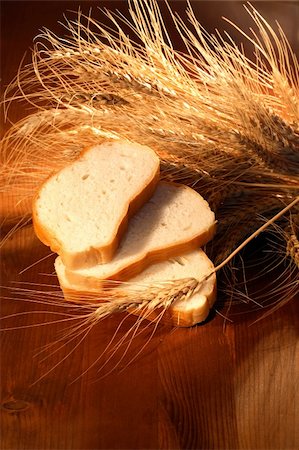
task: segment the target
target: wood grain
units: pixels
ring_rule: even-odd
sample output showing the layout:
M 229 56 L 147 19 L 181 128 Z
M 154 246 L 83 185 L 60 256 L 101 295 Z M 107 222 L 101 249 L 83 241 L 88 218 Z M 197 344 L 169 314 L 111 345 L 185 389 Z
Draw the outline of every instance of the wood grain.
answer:
M 74 340 L 66 334 L 70 327 L 83 323 L 75 310 L 59 301 L 57 306 L 26 301 L 26 292 L 17 293 L 9 287 L 32 288 L 28 283 L 36 283 L 35 288 L 47 292 L 52 289 L 41 284 L 57 285 L 57 279 L 52 276 L 54 256 L 35 237 L 30 223 L 7 240 L 1 251 L 1 286 L 7 286 L 2 289 L 1 316 L 15 315 L 0 322 L 3 328 L 24 327 L 1 332 L 1 449 L 247 449 L 295 449 L 299 447 L 298 425 L 298 303 L 295 299 L 283 308 L 258 323 L 251 325 L 259 313 L 244 313 L 244 308 L 225 328 L 223 319 L 220 315 L 211 316 L 206 324 L 188 329 L 172 329 L 165 326 L 159 327 L 153 335 L 154 327 L 145 323 L 138 328 L 130 347 L 124 343 L 114 355 L 108 350 L 101 356 L 122 321 L 122 327 L 117 331 L 112 349 L 126 336 L 136 319 L 123 315 L 115 316 L 95 325 L 80 344 L 79 329 Z M 78 2 L 23 2 L 2 2 L 2 79 L 4 85 L 12 78 L 25 51 L 30 46 L 33 37 L 43 25 L 58 30 L 57 21 L 67 8 L 77 9 Z M 286 8 L 293 12 L 294 2 L 265 2 L 262 7 L 286 13 Z M 9 118 L 16 120 L 27 112 L 13 105 Z M 203 20 L 211 20 L 211 11 L 201 3 Z M 219 15 L 232 6 L 232 2 L 220 2 Z M 76 319 L 63 322 L 56 321 L 71 318 L 56 314 L 70 313 Z M 82 2 L 85 10 L 94 2 Z M 110 2 L 110 6 L 116 9 L 120 2 Z M 36 297 L 40 301 L 48 294 L 41 294 Z M 9 206 L 11 199 L 7 198 L 4 203 Z M 214 16 L 218 10 L 214 4 Z

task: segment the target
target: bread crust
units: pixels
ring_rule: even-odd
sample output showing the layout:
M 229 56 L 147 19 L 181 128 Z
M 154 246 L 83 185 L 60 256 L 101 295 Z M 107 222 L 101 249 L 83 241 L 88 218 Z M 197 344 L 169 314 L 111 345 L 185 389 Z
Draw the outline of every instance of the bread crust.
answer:
M 206 320 L 217 298 L 217 287 L 216 276 L 214 276 L 214 281 L 213 288 L 209 294 L 204 296 L 206 299 L 205 304 L 188 311 L 177 310 L 175 304 L 172 305 L 163 312 L 162 308 L 155 309 L 150 314 L 147 310 L 146 313 L 139 309 L 133 308 L 128 310 L 129 313 L 139 317 L 144 317 L 144 319 L 155 323 L 158 321 L 160 323 L 169 325 L 173 327 L 191 327 Z M 61 285 L 61 286 L 65 300 L 72 303 L 80 303 L 83 305 L 88 303 L 84 298 L 87 299 L 89 304 L 98 304 L 105 300 L 105 298 L 109 299 L 109 291 L 100 292 L 81 290 L 77 290 L 65 287 Z
M 40 193 L 44 185 L 54 176 L 59 172 L 52 174 L 47 178 L 38 191 L 33 200 L 32 213 L 33 224 L 35 232 L 39 239 L 46 245 L 50 247 L 52 251 L 59 254 L 64 264 L 74 270 L 83 266 L 86 267 L 91 266 L 97 263 L 106 263 L 111 261 L 113 257 L 121 239 L 127 228 L 130 217 L 135 214 L 140 207 L 152 196 L 159 181 L 160 173 L 159 163 L 157 166 L 155 173 L 145 181 L 144 189 L 134 197 L 128 200 L 123 209 L 123 213 L 120 217 L 119 223 L 114 237 L 106 246 L 98 247 L 91 247 L 82 253 L 68 254 L 64 248 L 63 243 L 58 240 L 50 229 L 40 223 L 36 206 Z M 82 158 L 87 152 L 95 146 L 86 148 L 82 151 L 77 159 L 68 165 L 72 165 Z M 158 163 L 158 157 L 153 150 L 145 146 L 141 146 L 156 155 Z M 86 254 L 87 252 L 89 256 L 89 262 L 86 266 Z M 115 142 L 115 140 L 109 139 L 104 143 Z M 117 141 L 117 144 L 121 145 L 123 141 Z M 62 170 L 65 169 L 66 165 Z
M 109 284 L 109 280 L 114 281 L 126 281 L 141 273 L 144 270 L 151 265 L 164 261 L 170 258 L 176 257 L 200 247 L 204 245 L 213 238 L 215 231 L 215 223 L 214 226 L 203 234 L 195 237 L 190 241 L 176 244 L 167 248 L 160 248 L 153 252 L 146 253 L 146 256 L 139 260 L 135 261 L 131 265 L 124 268 L 120 271 L 110 275 L 104 280 L 93 277 L 89 277 L 92 282 L 91 288 L 98 289 L 106 288 Z M 73 282 L 79 284 L 77 279 L 72 280 L 72 274 L 76 272 L 70 271 L 66 268 L 66 274 L 70 282 Z
M 140 273 L 150 265 L 164 261 L 170 258 L 178 256 L 201 247 L 211 240 L 214 236 L 216 231 L 216 220 L 209 229 L 199 235 L 195 236 L 188 242 L 182 241 L 176 243 L 168 247 L 161 246 L 155 250 L 140 255 L 139 259 L 133 261 L 128 265 L 120 270 L 113 273 L 102 280 L 93 276 L 83 278 L 84 285 L 89 278 L 90 283 L 90 288 L 95 289 L 101 289 L 107 285 L 107 280 L 118 281 L 126 281 Z M 70 283 L 78 285 L 80 284 L 81 275 L 71 270 L 65 264 L 66 275 Z M 178 189 L 185 189 L 190 190 L 200 196 L 200 194 L 195 191 L 190 187 L 171 182 L 159 182 L 162 184 L 172 185 L 178 187 Z
M 199 308 L 195 308 L 190 311 L 178 311 L 174 305 L 170 306 L 168 309 L 163 312 L 162 308 L 154 310 L 149 314 L 147 313 L 145 318 L 150 321 L 155 323 L 157 322 L 167 324 L 174 327 L 191 327 L 199 323 L 204 322 L 208 318 L 210 311 L 214 304 L 216 300 L 217 294 L 217 286 L 216 279 L 214 284 L 213 289 L 209 294 L 205 296 L 206 298 L 205 304 L 200 306 Z M 143 313 L 139 310 L 130 310 L 132 314 L 140 316 Z

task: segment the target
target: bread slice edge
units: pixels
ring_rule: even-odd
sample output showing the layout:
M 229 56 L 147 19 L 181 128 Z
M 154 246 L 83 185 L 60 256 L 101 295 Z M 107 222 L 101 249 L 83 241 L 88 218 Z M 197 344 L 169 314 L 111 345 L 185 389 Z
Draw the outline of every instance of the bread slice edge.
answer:
M 123 235 L 127 229 L 129 219 L 152 197 L 160 178 L 160 174 L 159 159 L 154 150 L 145 146 L 141 146 L 156 155 L 157 161 L 156 171 L 145 182 L 144 189 L 136 194 L 136 196 L 128 200 L 126 205 L 124 205 L 123 212 L 120 217 L 119 224 L 114 237 L 106 246 L 98 247 L 90 247 L 83 252 L 71 253 L 64 249 L 64 244 L 55 237 L 52 231 L 39 221 L 38 214 L 36 207 L 36 203 L 43 185 L 59 172 L 52 174 L 47 178 L 39 189 L 33 200 L 32 211 L 32 215 L 34 230 L 39 240 L 49 247 L 54 252 L 59 254 L 64 264 L 71 269 L 74 270 L 84 267 L 89 267 L 98 263 L 106 263 L 111 261 Z M 80 154 L 78 159 L 70 163 L 70 165 L 75 163 L 84 156 L 87 151 L 94 147 L 90 147 L 83 150 Z M 86 258 L 88 254 L 88 261 L 86 264 Z M 121 141 L 116 142 L 121 145 Z M 141 144 L 135 144 L 139 146 Z
M 217 287 L 216 274 L 212 272 L 214 267 L 212 263 L 202 250 L 198 249 L 205 256 L 207 263 L 207 268 L 209 267 L 211 271 L 211 275 L 208 281 L 204 281 L 205 285 L 187 299 L 175 301 L 170 307 L 164 310 L 160 308 L 145 312 L 137 308 L 131 308 L 127 311 L 134 315 L 153 322 L 161 322 L 176 327 L 190 327 L 206 320 L 216 299 L 217 293 Z M 107 299 L 111 299 L 111 291 L 115 296 L 115 289 L 119 290 L 120 293 L 126 290 L 127 284 L 117 283 L 106 281 L 104 291 L 94 289 L 90 290 L 69 284 L 67 279 L 62 280 L 62 275 L 57 273 L 58 279 L 66 301 L 85 304 L 99 304 Z M 206 292 L 206 285 L 208 288 L 208 292 Z M 159 283 L 161 279 L 156 282 Z M 196 303 L 195 307 L 192 306 Z

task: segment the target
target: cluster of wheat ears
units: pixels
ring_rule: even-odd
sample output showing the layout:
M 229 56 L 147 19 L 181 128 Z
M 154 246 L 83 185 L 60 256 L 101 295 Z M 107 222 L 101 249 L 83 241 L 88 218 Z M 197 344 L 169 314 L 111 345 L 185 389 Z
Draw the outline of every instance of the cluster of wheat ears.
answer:
M 1 190 L 6 195 L 15 195 L 18 204 L 31 198 L 46 177 L 75 159 L 82 149 L 107 137 L 127 139 L 148 145 L 157 151 L 161 159 L 161 172 L 164 179 L 188 184 L 201 193 L 209 202 L 217 217 L 218 231 L 213 241 L 206 249 L 218 272 L 222 268 L 222 277 L 228 293 L 233 285 L 233 270 L 229 263 L 252 238 L 267 228 L 274 244 L 271 267 L 276 266 L 281 258 L 284 276 L 279 276 L 275 288 L 282 303 L 299 291 L 299 245 L 298 238 L 299 214 L 299 64 L 282 29 L 273 30 L 260 14 L 250 4 L 245 7 L 256 29 L 248 35 L 231 23 L 253 47 L 255 60 L 250 60 L 228 34 L 208 34 L 198 22 L 191 8 L 187 9 L 188 23 L 169 11 L 185 51 L 175 51 L 157 3 L 133 0 L 129 3 L 130 19 L 106 10 L 111 26 L 106 26 L 79 12 L 74 20 L 64 20 L 68 36 L 60 37 L 46 29 L 35 40 L 31 63 L 21 68 L 5 93 L 4 106 L 7 115 L 11 102 L 25 101 L 32 106 L 32 113 L 9 128 L 2 141 Z M 130 292 L 129 282 L 124 296 L 91 304 L 88 297 L 83 299 L 95 318 L 100 319 L 116 311 L 140 308 L 145 316 L 150 310 L 162 307 L 162 313 L 176 298 L 188 298 L 204 280 L 188 280 L 148 287 L 141 293 Z M 53 302 L 60 301 L 61 294 L 30 289 L 32 301 L 41 295 Z M 134 35 L 134 39 L 127 37 L 128 27 Z M 24 224 L 25 212 L 19 223 Z M 241 297 L 249 297 L 245 290 Z

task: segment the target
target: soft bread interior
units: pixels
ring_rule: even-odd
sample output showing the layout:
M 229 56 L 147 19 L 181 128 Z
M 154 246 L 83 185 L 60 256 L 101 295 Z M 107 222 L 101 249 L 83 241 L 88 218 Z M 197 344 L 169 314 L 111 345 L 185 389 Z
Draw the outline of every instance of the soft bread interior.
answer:
M 160 309 L 147 312 L 146 318 L 150 320 L 156 320 L 161 317 L 162 322 L 166 322 L 176 326 L 191 326 L 197 323 L 204 321 L 207 317 L 216 297 L 216 276 L 213 272 L 214 267 L 212 263 L 202 250 L 198 249 L 166 261 L 154 264 L 150 266 L 137 276 L 132 278 L 127 282 L 116 287 L 112 288 L 114 297 L 117 291 L 122 292 L 126 290 L 128 294 L 135 297 L 140 293 L 153 287 L 163 289 L 170 282 L 183 279 L 191 278 L 200 280 L 210 273 L 211 275 L 190 298 L 175 301 L 162 315 Z M 89 298 L 96 300 L 97 296 L 102 298 L 100 291 L 87 286 L 71 284 L 67 278 L 65 272 L 65 267 L 61 264 L 56 266 L 56 271 L 60 285 L 64 293 L 66 299 L 72 301 L 75 297 L 77 302 L 82 293 L 82 300 Z M 109 292 L 105 291 L 105 295 L 109 298 Z M 140 311 L 136 311 L 132 310 L 133 313 L 140 314 Z
M 194 190 L 186 186 L 169 183 L 161 182 L 150 200 L 131 218 L 128 229 L 112 261 L 105 264 L 98 264 L 90 268 L 73 271 L 65 264 L 64 271 L 69 283 L 89 289 L 101 289 L 103 279 L 127 280 L 135 276 L 152 263 L 159 262 L 201 246 L 210 240 L 214 234 L 215 228 L 215 215 L 210 209 L 208 203 Z M 56 271 L 61 271 L 60 267 L 63 263 L 61 258 L 57 258 L 55 263 Z
M 43 184 L 35 200 L 33 210 L 33 219 L 36 233 L 41 240 L 59 254 L 66 265 L 71 268 L 87 267 L 98 262 L 102 263 L 111 260 L 118 244 L 121 234 L 125 231 L 129 214 L 133 214 L 152 194 L 158 181 L 159 171 L 159 160 L 154 151 L 147 147 L 126 142 L 114 141 L 109 141 L 84 151 L 80 158 L 51 177 Z

